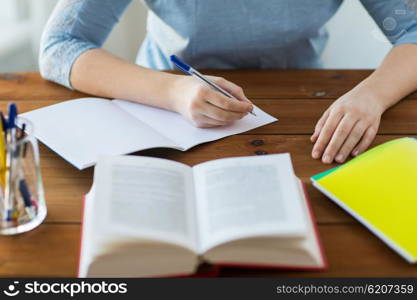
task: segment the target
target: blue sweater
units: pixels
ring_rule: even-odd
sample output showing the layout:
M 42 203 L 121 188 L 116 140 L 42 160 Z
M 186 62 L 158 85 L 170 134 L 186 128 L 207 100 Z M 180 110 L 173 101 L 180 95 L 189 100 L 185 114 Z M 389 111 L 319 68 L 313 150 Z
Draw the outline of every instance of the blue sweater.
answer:
M 169 61 L 169 56 L 174 53 L 197 68 L 213 69 L 312 68 L 320 68 L 320 56 L 328 37 L 325 24 L 335 13 L 343 0 L 144 0 L 150 10 L 147 22 L 147 35 L 137 57 L 137 64 L 154 69 L 172 69 L 173 65 Z M 69 78 L 72 66 L 79 55 L 90 49 L 101 47 L 131 0 L 60 0 L 49 20 L 43 34 L 40 52 L 40 69 L 43 77 L 71 88 Z M 394 45 L 417 42 L 417 15 L 409 0 L 361 0 L 362 4 Z M 355 16 L 351 15 L 351 26 L 355 26 Z

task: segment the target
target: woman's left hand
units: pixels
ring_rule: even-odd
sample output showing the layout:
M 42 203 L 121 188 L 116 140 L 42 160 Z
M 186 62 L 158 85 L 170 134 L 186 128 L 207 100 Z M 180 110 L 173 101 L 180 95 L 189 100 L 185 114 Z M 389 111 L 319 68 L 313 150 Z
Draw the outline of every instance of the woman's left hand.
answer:
M 379 127 L 381 116 L 385 110 L 381 101 L 378 101 L 377 97 L 371 93 L 360 89 L 354 89 L 336 100 L 324 113 L 317 123 L 313 134 L 310 139 L 314 144 L 312 152 L 312 157 L 316 159 L 322 158 L 323 163 L 331 163 L 335 160 L 336 162 L 343 163 L 349 155 L 356 156 L 366 150 L 374 139 Z

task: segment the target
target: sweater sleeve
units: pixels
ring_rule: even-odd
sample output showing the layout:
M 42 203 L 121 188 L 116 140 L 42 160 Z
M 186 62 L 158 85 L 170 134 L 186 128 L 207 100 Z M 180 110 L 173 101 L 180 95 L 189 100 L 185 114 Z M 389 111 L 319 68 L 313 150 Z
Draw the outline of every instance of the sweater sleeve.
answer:
M 86 51 L 95 48 L 100 48 L 107 38 L 112 29 L 131 1 L 132 0 L 60 0 L 57 4 L 48 21 L 43 32 L 40 45 L 39 64 L 41 74 L 43 78 L 71 88 L 70 75 L 73 64 L 80 55 Z
M 395 46 L 402 44 L 409 43 L 417 44 L 417 7 L 414 3 L 416 1 L 404 0 L 392 0 L 388 1 L 372 0 L 361 0 L 362 4 L 367 10 L 392 44 Z

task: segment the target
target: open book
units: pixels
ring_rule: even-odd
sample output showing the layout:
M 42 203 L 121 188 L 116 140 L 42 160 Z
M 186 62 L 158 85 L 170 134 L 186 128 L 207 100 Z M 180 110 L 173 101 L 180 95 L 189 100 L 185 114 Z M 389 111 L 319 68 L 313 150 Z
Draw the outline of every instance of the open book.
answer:
M 174 112 L 122 100 L 116 100 L 110 101 L 106 99 L 94 98 L 83 98 L 63 102 L 19 115 L 31 121 L 34 125 L 34 133 L 37 138 L 80 170 L 94 165 L 100 155 L 120 155 L 157 147 L 172 148 L 184 151 L 196 145 L 240 133 L 268 124 L 278 120 L 254 106 L 256 116 L 250 115 L 227 126 L 203 129 L 195 127 L 189 123 L 180 115 Z
M 79 277 L 143 277 L 189 275 L 194 273 L 202 262 L 223 266 L 266 267 L 305 269 L 323 269 L 325 265 L 314 224 L 300 181 L 295 177 L 289 154 L 219 159 L 197 165 L 192 168 L 183 164 L 163 159 L 136 156 L 104 157 L 96 164 L 93 187 L 85 200 L 79 270 Z

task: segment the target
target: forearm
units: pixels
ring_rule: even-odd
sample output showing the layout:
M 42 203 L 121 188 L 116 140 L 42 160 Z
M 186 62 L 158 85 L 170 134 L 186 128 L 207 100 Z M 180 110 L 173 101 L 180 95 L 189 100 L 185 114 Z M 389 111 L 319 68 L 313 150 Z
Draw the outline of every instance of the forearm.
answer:
M 417 45 L 411 44 L 404 44 L 394 48 L 386 57 L 380 67 L 367 78 L 360 83 L 356 87 L 339 98 L 326 110 L 316 125 L 314 133 L 311 139 L 315 144 L 312 151 L 313 158 L 322 158 L 323 162 L 330 163 L 335 160 L 340 163 L 344 162 L 349 155 L 357 156 L 368 148 L 377 133 L 380 122 L 381 116 L 385 110 L 396 103 L 410 93 L 417 89 Z
M 73 87 L 80 91 L 103 97 L 124 99 L 158 107 L 170 110 L 176 110 L 172 101 L 172 89 L 170 88 L 176 81 L 181 76 L 148 69 L 128 62 L 112 55 L 101 49 L 92 49 L 81 54 L 74 64 L 71 71 L 70 80 Z
M 125 99 L 178 112 L 196 126 L 201 127 L 213 127 L 227 125 L 234 121 L 242 118 L 254 108 L 245 95 L 240 87 L 224 79 L 216 77 L 210 77 L 213 81 L 228 91 L 241 101 L 231 100 L 197 80 L 193 76 L 176 75 L 148 69 L 129 63 L 110 54 L 100 49 L 94 49 L 85 52 L 78 57 L 72 68 L 70 76 L 71 85 L 78 90 L 103 97 Z
M 403 98 L 417 89 L 417 45 L 413 44 L 404 44 L 396 47 L 391 50 L 382 63 L 371 75 L 359 84 L 354 90 L 363 92 L 375 98 L 376 102 L 380 104 L 382 112 L 399 101 Z

